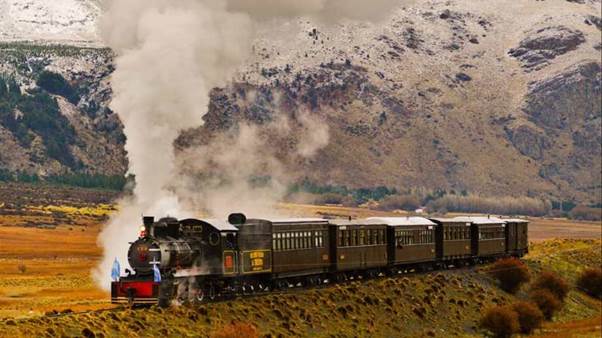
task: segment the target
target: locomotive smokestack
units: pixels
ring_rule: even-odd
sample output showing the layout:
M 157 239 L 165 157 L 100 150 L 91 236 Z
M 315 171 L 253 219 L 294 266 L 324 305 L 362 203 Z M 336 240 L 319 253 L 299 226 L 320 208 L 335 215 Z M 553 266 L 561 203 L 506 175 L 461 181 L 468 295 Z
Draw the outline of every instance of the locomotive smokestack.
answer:
M 152 230 L 152 226 L 154 223 L 154 216 L 143 216 L 143 222 L 145 229 L 146 234 L 148 235 L 152 235 L 151 230 Z
M 143 224 L 148 227 L 148 226 L 152 226 L 152 225 L 154 222 L 154 216 L 143 216 Z

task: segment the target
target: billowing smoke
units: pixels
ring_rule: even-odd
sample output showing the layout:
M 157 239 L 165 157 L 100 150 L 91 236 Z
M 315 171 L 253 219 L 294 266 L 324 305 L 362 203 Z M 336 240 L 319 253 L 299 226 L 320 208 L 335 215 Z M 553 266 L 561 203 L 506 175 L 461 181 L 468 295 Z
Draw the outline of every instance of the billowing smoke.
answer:
M 183 129 L 199 126 L 207 109 L 210 90 L 214 87 L 224 85 L 249 56 L 256 26 L 273 18 L 311 16 L 321 21 L 332 22 L 342 19 L 377 19 L 390 12 L 396 1 L 391 0 L 223 0 L 105 0 L 101 31 L 105 43 L 116 52 L 116 69 L 112 77 L 113 99 L 111 107 L 123 121 L 131 174 L 135 174 L 136 182 L 133 197 L 121 201 L 119 210 L 101 234 L 99 240 L 104 249 L 104 260 L 95 272 L 95 279 L 106 289 L 113 259 L 117 257 L 124 266 L 129 241 L 135 239 L 142 214 L 183 216 L 194 215 L 198 209 L 197 201 L 212 214 L 221 216 L 235 205 L 237 210 L 250 211 L 269 210 L 269 205 L 263 201 L 273 201 L 285 191 L 284 171 L 273 155 L 260 151 L 262 144 L 257 127 L 243 126 L 231 137 L 224 136 L 222 141 L 183 154 L 181 161 L 192 168 L 224 170 L 216 178 L 182 177 L 178 173 L 172 144 Z M 297 152 L 302 156 L 311 156 L 328 142 L 328 130 L 305 114 L 299 119 L 306 127 L 307 138 L 300 142 Z M 270 182 L 258 185 L 248 178 L 260 178 L 270 176 Z M 254 202 L 242 206 L 242 200 Z

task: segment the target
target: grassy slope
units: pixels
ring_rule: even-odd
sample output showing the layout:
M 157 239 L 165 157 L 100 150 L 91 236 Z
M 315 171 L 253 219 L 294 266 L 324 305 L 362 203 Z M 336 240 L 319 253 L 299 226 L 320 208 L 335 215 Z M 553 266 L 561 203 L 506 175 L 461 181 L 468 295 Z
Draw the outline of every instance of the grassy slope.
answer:
M 293 336 L 420 336 L 478 335 L 477 320 L 485 307 L 510 303 L 516 298 L 501 291 L 484 272 L 485 267 L 474 270 L 455 270 L 355 282 L 318 289 L 298 291 L 206 305 L 194 308 L 180 307 L 170 309 L 118 310 L 108 312 L 76 314 L 56 318 L 42 317 L 19 320 L 5 320 L 0 323 L 0 332 L 7 336 L 39 336 L 47 332 L 79 335 L 86 329 L 109 336 L 140 336 L 161 335 L 165 336 L 210 335 L 231 322 L 247 322 L 257 326 L 262 334 Z M 524 259 L 533 270 L 548 269 L 556 271 L 573 283 L 578 271 L 585 266 L 595 266 L 601 264 L 600 241 L 555 240 L 533 244 L 531 253 Z M 587 336 L 596 335 L 596 320 L 600 315 L 600 302 L 592 299 L 575 290 L 571 290 L 564 307 L 552 324 L 547 324 L 540 333 L 565 336 L 569 333 L 582 333 Z

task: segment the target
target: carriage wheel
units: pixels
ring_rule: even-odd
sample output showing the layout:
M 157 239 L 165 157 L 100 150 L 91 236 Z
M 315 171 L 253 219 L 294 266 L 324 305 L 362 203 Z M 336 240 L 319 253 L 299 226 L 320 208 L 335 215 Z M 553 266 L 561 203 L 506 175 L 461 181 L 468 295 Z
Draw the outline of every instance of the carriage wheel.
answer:
M 212 284 L 211 284 L 208 289 L 208 298 L 211 300 L 215 300 L 216 296 L 216 290 L 214 285 Z
M 195 301 L 199 303 L 201 303 L 204 301 L 205 297 L 205 293 L 204 288 L 200 287 L 202 288 L 198 288 L 195 295 Z

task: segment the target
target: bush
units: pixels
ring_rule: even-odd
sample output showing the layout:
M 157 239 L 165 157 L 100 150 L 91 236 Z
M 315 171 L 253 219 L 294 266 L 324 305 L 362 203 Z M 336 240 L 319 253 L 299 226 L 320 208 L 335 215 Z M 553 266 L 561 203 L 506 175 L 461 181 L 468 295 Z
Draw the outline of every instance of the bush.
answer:
M 567 282 L 555 273 L 547 271 L 543 271 L 537 278 L 532 286 L 532 290 L 545 289 L 552 293 L 561 301 L 563 301 L 567 295 L 569 290 L 569 286 Z
M 327 194 L 318 195 L 315 200 L 316 205 L 317 204 L 342 204 L 346 196 L 336 193 L 325 193 Z
M 55 184 L 88 188 L 98 188 L 118 191 L 122 191 L 127 183 L 129 178 L 119 175 L 110 175 L 112 176 L 98 174 L 94 175 L 82 173 L 77 173 L 75 174 L 55 175 L 47 177 L 46 181 Z
M 211 335 L 212 338 L 255 338 L 259 337 L 259 333 L 256 327 L 250 324 L 244 323 L 232 323 L 225 326 Z
M 541 326 L 544 316 L 542 312 L 537 305 L 531 302 L 522 301 L 516 303 L 512 305 L 513 310 L 517 313 L 520 327 L 520 332 L 524 334 L 529 334 Z
M 541 289 L 532 291 L 530 297 L 533 303 L 535 303 L 544 315 L 545 319 L 550 320 L 557 311 L 561 309 L 562 304 L 555 294 L 546 289 Z
M 578 278 L 576 284 L 578 288 L 593 297 L 600 299 L 602 298 L 602 269 L 598 268 L 591 268 L 583 271 Z
M 410 195 L 392 195 L 385 197 L 380 203 L 379 201 L 378 209 L 387 211 L 400 210 L 413 211 L 420 207 L 420 201 L 417 197 Z
M 489 271 L 490 275 L 499 281 L 501 288 L 510 293 L 516 293 L 522 284 L 529 281 L 530 277 L 528 267 L 523 262 L 516 258 L 506 258 L 497 261 L 492 265 Z
M 499 198 L 474 196 L 445 195 L 437 199 L 430 201 L 427 206 L 430 211 L 439 211 L 443 209 L 453 212 L 484 213 L 491 214 L 516 215 L 541 216 L 548 214 L 551 209 L 551 203 L 537 199 L 528 197 L 497 197 Z
M 571 219 L 582 220 L 597 221 L 602 219 L 602 209 L 600 208 L 589 207 L 580 205 L 570 210 L 569 216 Z
M 75 89 L 59 74 L 47 71 L 40 72 L 37 82 L 38 86 L 48 92 L 53 94 L 62 96 L 69 100 L 71 103 L 75 104 L 79 101 L 79 97 Z
M 520 328 L 518 314 L 509 307 L 496 307 L 488 310 L 480 321 L 480 326 L 490 331 L 497 337 L 509 337 L 513 334 L 518 332 Z

